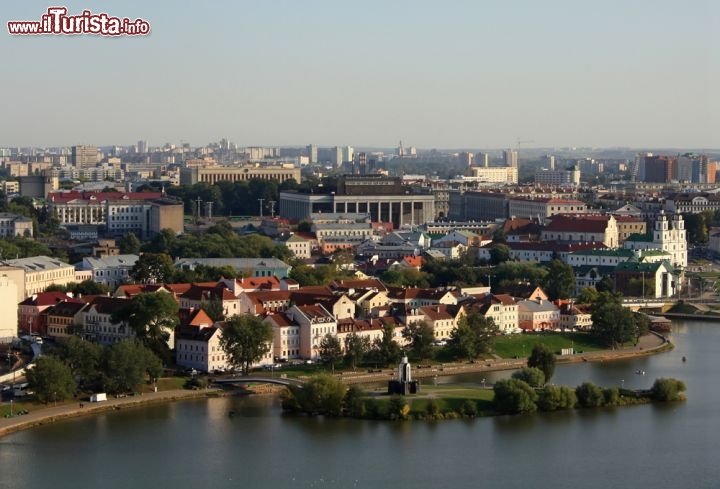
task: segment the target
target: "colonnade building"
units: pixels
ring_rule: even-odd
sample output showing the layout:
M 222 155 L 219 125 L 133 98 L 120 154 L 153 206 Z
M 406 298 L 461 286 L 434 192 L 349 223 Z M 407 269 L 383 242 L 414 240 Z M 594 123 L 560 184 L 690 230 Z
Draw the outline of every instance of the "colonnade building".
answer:
M 372 222 L 392 222 L 395 229 L 405 225 L 418 225 L 435 220 L 435 197 L 431 192 L 419 193 L 421 189 L 404 186 L 400 178 L 391 178 L 373 175 L 359 176 L 346 175 L 335 181 L 325 181 L 321 187 L 314 188 L 310 193 L 292 192 L 281 192 L 279 206 L 281 216 L 298 221 L 310 219 L 311 214 L 326 213 L 354 213 L 369 214 Z

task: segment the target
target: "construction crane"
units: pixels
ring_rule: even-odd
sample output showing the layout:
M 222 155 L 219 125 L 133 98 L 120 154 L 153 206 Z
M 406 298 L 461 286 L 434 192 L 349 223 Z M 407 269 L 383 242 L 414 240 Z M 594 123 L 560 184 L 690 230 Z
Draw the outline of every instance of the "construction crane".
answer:
M 517 150 L 519 154 L 520 148 L 521 150 L 521 145 L 530 143 L 534 143 L 534 141 L 532 140 L 522 140 L 518 139 L 517 142 Z

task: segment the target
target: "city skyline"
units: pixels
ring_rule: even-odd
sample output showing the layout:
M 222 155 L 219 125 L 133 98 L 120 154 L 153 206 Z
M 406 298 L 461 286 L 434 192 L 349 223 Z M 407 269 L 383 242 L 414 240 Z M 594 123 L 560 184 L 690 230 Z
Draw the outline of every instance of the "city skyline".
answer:
M 212 2 L 206 10 L 165 2 L 64 2 L 71 15 L 87 10 L 148 21 L 152 28 L 148 36 L 110 38 L 98 36 L 0 36 L 9 72 L 2 80 L 6 95 L 2 121 L 0 146 L 51 146 L 129 144 L 148 139 L 150 146 L 186 142 L 196 146 L 223 136 L 241 146 L 301 147 L 313 142 L 319 146 L 396 147 L 398 141 L 420 148 L 516 148 L 518 140 L 527 141 L 523 147 L 720 148 L 719 100 L 712 89 L 720 80 L 720 57 L 710 29 L 720 18 L 720 5 L 702 0 L 682 5 L 670 2 L 608 2 L 593 6 L 560 1 L 542 3 L 518 2 L 508 5 L 460 1 L 441 6 L 427 2 L 364 2 L 361 6 L 321 1 L 308 3 Z M 51 4 L 34 1 L 4 5 L 4 21 L 38 20 Z

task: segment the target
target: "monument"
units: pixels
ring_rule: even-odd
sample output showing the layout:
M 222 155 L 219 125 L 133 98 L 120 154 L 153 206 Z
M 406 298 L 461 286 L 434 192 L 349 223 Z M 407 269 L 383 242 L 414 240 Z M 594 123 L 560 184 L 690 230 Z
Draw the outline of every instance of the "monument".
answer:
M 413 381 L 412 379 L 411 366 L 408 359 L 404 354 L 398 367 L 398 375 L 396 380 L 392 380 L 388 382 L 388 394 L 398 394 L 402 395 L 415 394 L 420 391 L 420 384 L 418 380 Z

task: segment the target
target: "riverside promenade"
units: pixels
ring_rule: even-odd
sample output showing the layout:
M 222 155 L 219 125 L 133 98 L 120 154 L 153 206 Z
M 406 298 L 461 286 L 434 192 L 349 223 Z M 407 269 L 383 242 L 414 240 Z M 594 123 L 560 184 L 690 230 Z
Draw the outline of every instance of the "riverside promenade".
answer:
M 119 398 L 109 397 L 107 401 L 92 403 L 84 401 L 81 408 L 79 402 L 65 403 L 34 408 L 28 414 L 15 416 L 8 418 L 0 417 L 0 437 L 13 432 L 34 427 L 64 419 L 126 409 L 139 406 L 196 398 L 206 397 L 210 395 L 217 395 L 220 391 L 215 389 L 189 390 L 178 389 L 155 392 L 148 392 L 138 395 Z
M 28 414 L 5 418 L 0 418 L 0 437 L 21 430 L 65 419 L 114 411 L 145 405 L 212 396 L 221 394 L 223 390 L 215 389 L 189 390 L 175 389 L 119 398 L 109 397 L 107 401 L 96 403 L 83 402 L 83 408 L 76 402 L 34 407 Z M 653 354 L 668 347 L 669 343 L 665 337 L 656 333 L 652 333 L 641 338 L 636 346 L 612 350 L 605 350 L 558 357 L 558 363 L 588 362 L 607 361 Z M 413 371 L 414 378 L 427 378 L 476 372 L 520 369 L 526 365 L 527 358 L 511 359 L 494 358 L 470 363 L 452 363 L 428 366 L 416 366 Z M 381 382 L 386 381 L 396 375 L 396 369 L 383 369 L 371 372 L 364 371 L 337 373 L 338 378 L 348 385 Z
M 609 350 L 602 350 L 573 355 L 557 356 L 557 363 L 600 362 L 642 356 L 656 353 L 671 345 L 665 336 L 652 332 L 640 338 L 636 346 Z M 508 359 L 495 358 L 462 363 L 457 362 L 438 365 L 416 365 L 413 369 L 413 378 L 429 378 L 467 373 L 508 370 L 518 369 L 526 366 L 528 358 Z M 380 382 L 393 378 L 397 375 L 396 369 L 379 369 L 374 371 L 344 372 L 336 376 L 347 385 Z

